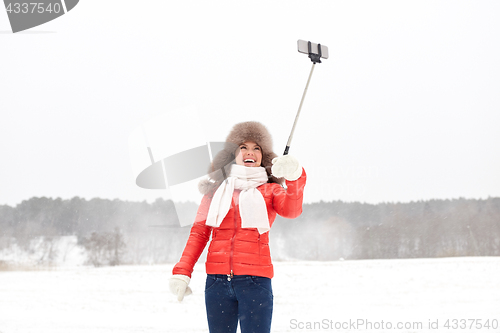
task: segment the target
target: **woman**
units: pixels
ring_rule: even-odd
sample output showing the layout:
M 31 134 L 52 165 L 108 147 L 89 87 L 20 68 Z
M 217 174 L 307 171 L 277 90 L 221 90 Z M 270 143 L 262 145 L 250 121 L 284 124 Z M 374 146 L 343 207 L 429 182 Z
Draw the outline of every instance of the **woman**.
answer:
M 239 320 L 242 333 L 259 332 L 270 332 L 273 303 L 271 281 L 273 270 L 269 247 L 269 231 L 277 215 L 293 219 L 302 213 L 303 190 L 306 180 L 306 174 L 295 158 L 289 155 L 278 157 L 272 150 L 272 139 L 266 128 L 258 122 L 246 122 L 235 125 L 226 140 L 225 148 L 215 158 L 212 164 L 209 179 L 200 183 L 200 190 L 204 195 L 184 251 L 180 260 L 173 269 L 173 275 L 170 281 L 170 288 L 180 301 L 192 291 L 188 286 L 193 268 L 212 235 L 206 262 L 207 278 L 205 292 L 206 309 L 210 333 L 235 333 Z M 286 179 L 286 191 L 280 184 Z

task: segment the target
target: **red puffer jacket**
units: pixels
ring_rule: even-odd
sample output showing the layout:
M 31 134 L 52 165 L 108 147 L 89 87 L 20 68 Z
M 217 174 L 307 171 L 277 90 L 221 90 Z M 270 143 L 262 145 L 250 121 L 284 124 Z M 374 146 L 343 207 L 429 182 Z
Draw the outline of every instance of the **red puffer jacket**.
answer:
M 205 224 L 211 200 L 209 195 L 204 196 L 198 210 L 197 222 L 192 226 L 187 243 L 180 260 L 173 268 L 173 274 L 182 274 L 190 277 L 194 266 L 212 234 L 212 240 L 207 253 L 206 274 L 251 275 L 273 278 L 273 269 L 269 246 L 269 231 L 260 235 L 256 228 L 241 228 L 241 219 L 238 205 L 233 204 L 238 202 L 240 190 L 234 190 L 232 205 L 226 216 L 218 228 L 214 228 Z M 287 218 L 297 218 L 302 212 L 303 191 L 306 181 L 306 175 L 304 169 L 301 177 L 295 181 L 286 181 L 287 190 L 275 183 L 266 183 L 256 188 L 261 192 L 266 203 L 270 225 L 271 227 L 277 215 Z

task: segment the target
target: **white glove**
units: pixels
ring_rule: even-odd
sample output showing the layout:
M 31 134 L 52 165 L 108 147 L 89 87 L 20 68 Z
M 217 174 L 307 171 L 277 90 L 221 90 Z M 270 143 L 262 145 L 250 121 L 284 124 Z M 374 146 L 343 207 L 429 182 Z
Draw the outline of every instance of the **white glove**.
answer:
M 272 175 L 278 178 L 284 177 L 286 180 L 293 181 L 298 179 L 302 174 L 302 168 L 300 164 L 296 158 L 290 155 L 284 155 L 274 158 L 272 161 L 273 164 L 271 169 Z
M 183 275 L 173 275 L 170 279 L 169 284 L 171 292 L 176 295 L 179 302 L 181 302 L 185 296 L 192 294 L 192 290 L 191 289 L 188 285 L 190 281 L 190 277 Z

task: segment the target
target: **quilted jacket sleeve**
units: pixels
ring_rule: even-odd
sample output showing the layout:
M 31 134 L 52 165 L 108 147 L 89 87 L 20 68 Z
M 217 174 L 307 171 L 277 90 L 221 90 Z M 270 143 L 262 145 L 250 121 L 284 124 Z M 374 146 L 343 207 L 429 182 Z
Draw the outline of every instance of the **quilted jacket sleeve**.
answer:
M 191 277 L 194 266 L 198 260 L 210 238 L 212 227 L 205 225 L 207 215 L 211 200 L 206 194 L 203 198 L 198 210 L 196 218 L 196 222 L 192 226 L 188 240 L 179 262 L 173 268 L 172 274 L 179 274 Z
M 302 169 L 302 174 L 298 180 L 292 181 L 286 181 L 287 189 L 279 188 L 279 191 L 274 191 L 273 200 L 273 207 L 278 214 L 283 217 L 288 218 L 296 218 L 302 213 L 303 193 L 306 182 L 306 174 L 304 169 Z

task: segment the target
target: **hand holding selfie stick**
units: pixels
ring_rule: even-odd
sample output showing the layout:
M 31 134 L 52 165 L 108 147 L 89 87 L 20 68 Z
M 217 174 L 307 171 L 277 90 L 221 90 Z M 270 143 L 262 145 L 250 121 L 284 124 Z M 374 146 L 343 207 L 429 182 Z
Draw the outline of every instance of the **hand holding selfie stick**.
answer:
M 307 91 L 316 63 L 321 63 L 321 58 L 326 59 L 328 58 L 328 48 L 324 45 L 312 43 L 309 41 L 298 40 L 298 51 L 301 53 L 305 53 L 309 55 L 309 57 L 313 63 L 307 82 L 306 86 L 304 90 L 294 122 L 287 144 L 283 155 L 287 155 L 289 150 L 295 129 L 300 113 Z

